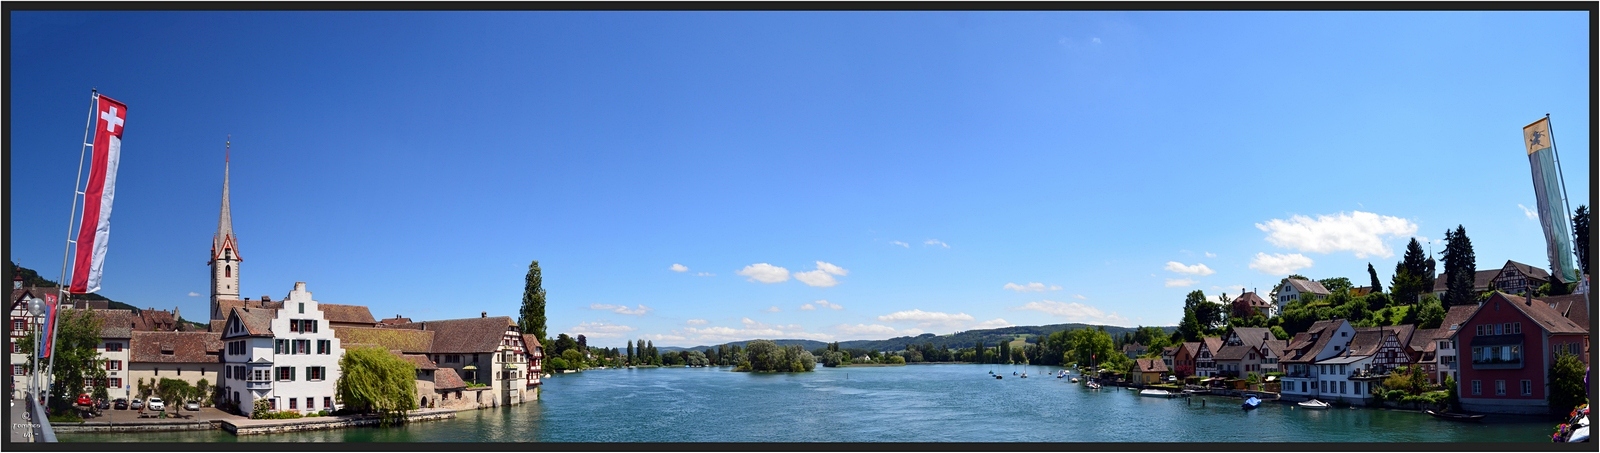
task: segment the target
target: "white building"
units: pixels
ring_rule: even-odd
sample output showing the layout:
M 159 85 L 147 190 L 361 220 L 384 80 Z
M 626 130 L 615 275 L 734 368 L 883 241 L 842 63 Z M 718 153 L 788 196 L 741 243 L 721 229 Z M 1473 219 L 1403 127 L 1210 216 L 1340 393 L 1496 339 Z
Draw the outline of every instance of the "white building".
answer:
M 1320 282 L 1293 278 L 1285 278 L 1277 290 L 1276 313 L 1282 313 L 1285 306 L 1303 295 L 1314 298 L 1326 298 L 1331 293 Z
M 1344 353 L 1355 335 L 1355 330 L 1348 321 L 1341 319 L 1316 321 L 1307 331 L 1298 334 L 1291 340 L 1279 362 L 1279 366 L 1285 373 L 1281 390 L 1282 397 L 1293 400 L 1302 400 L 1322 397 L 1327 386 L 1322 375 L 1325 371 L 1336 372 L 1316 365 L 1322 361 Z
M 268 410 L 308 413 L 335 409 L 336 383 L 340 373 L 338 362 L 343 353 L 339 340 L 303 282 L 297 282 L 293 290 L 282 302 L 282 309 L 237 307 L 231 310 L 224 325 L 224 390 L 227 400 L 237 405 L 241 413 L 248 416 L 254 411 L 256 400 L 265 400 Z

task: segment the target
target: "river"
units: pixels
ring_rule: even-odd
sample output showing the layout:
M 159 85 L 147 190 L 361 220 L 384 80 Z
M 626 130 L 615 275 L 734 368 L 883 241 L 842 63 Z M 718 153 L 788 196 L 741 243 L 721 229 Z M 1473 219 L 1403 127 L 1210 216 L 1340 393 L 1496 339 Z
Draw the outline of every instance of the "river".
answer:
M 219 431 L 123 434 L 61 434 L 62 442 L 435 442 L 1122 442 L 1547 442 L 1555 421 L 1537 417 L 1490 415 L 1483 424 L 1450 422 L 1407 411 L 1360 409 L 1303 410 L 1287 404 L 1268 403 L 1253 411 L 1241 411 L 1238 399 L 1217 397 L 1160 399 L 1137 396 L 1135 391 L 1110 387 L 1096 391 L 1052 377 L 1058 367 L 939 364 L 896 367 L 818 368 L 816 372 L 768 374 L 730 372 L 728 368 L 596 370 L 547 378 L 540 401 L 513 407 L 462 412 L 453 420 L 414 423 L 400 428 L 366 428 L 238 437 Z M 997 381 L 987 374 L 991 370 L 1006 377 Z M 1031 377 L 1022 379 L 1011 375 L 1025 370 Z

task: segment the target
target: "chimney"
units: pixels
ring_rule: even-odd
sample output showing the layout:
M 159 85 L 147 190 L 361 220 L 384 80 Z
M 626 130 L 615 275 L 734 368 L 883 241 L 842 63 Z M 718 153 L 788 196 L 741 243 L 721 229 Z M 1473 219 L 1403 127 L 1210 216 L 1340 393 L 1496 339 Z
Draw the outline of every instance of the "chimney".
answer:
M 480 318 L 485 318 L 487 317 L 487 313 L 486 311 L 482 311 L 481 313 L 480 311 Z

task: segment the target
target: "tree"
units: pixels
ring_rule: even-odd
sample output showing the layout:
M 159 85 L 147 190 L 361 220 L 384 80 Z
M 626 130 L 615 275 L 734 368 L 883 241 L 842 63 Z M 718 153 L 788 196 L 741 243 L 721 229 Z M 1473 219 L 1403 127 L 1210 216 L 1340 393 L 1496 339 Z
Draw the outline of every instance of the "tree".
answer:
M 1411 238 L 1403 258 L 1397 265 L 1391 286 L 1394 302 L 1403 305 L 1409 305 L 1417 302 L 1417 296 L 1431 288 L 1432 279 L 1427 276 L 1431 275 L 1427 257 L 1416 238 Z
M 1202 290 L 1193 290 L 1186 297 L 1184 306 L 1186 310 L 1193 310 L 1199 325 L 1205 332 L 1217 327 L 1223 323 L 1223 313 L 1226 307 L 1207 300 Z
M 635 357 L 634 348 L 634 344 L 632 340 L 627 341 L 627 347 L 626 356 L 628 365 L 632 365 L 634 362 L 634 355 Z
M 1179 325 L 1176 332 L 1182 336 L 1182 340 L 1188 342 L 1199 341 L 1204 332 L 1193 309 L 1184 308 L 1184 316 Z
M 1556 358 L 1552 363 L 1549 371 L 1552 381 L 1551 390 L 1547 399 L 1550 411 L 1557 415 L 1565 415 L 1575 407 L 1586 402 L 1585 366 L 1578 356 L 1564 350 L 1557 354 Z
M 1368 270 L 1370 279 L 1371 291 L 1373 293 L 1383 293 L 1383 287 L 1373 265 L 1369 262 L 1368 265 Z
M 546 306 L 546 293 L 542 286 L 542 273 L 537 260 L 532 260 L 525 278 L 525 287 L 518 324 L 522 332 L 532 334 L 542 342 L 547 338 L 546 324 L 547 320 L 545 312 Z
M 558 356 L 568 350 L 577 349 L 577 342 L 565 333 L 561 333 L 552 344 L 553 348 L 550 352 Z
M 579 352 L 576 348 L 571 349 L 566 349 L 558 355 L 567 362 L 572 369 L 581 369 L 583 366 L 583 354 Z
M 1285 331 L 1282 326 L 1271 326 L 1270 331 L 1275 337 L 1279 339 L 1286 340 L 1292 339 L 1292 336 Z
M 106 379 L 107 375 L 104 364 L 97 350 L 100 339 L 101 320 L 87 310 L 63 309 L 57 313 L 57 331 L 52 352 L 54 356 L 53 384 L 49 391 L 49 408 L 58 412 L 70 410 L 81 390 L 91 383 Z M 30 335 L 17 342 L 22 351 L 35 351 L 34 337 Z M 34 356 L 29 353 L 27 369 L 35 369 Z
M 204 378 L 202 378 L 195 383 L 196 394 L 199 398 L 202 405 L 210 405 L 213 400 L 215 399 L 213 394 L 215 389 L 213 389 L 209 381 Z
M 1581 272 L 1586 275 L 1590 273 L 1589 252 L 1590 214 L 1585 204 L 1580 206 L 1576 209 L 1572 219 L 1574 231 L 1574 244 Z
M 1343 291 L 1348 292 L 1353 286 L 1353 284 L 1348 277 L 1334 277 L 1317 280 L 1331 293 L 1335 293 Z
M 1417 329 L 1432 329 L 1440 327 L 1447 312 L 1440 300 L 1430 296 L 1424 296 L 1423 302 L 1417 306 L 1414 306 L 1408 314 L 1413 313 L 1417 313 L 1416 318 Z
M 378 413 L 386 424 L 392 422 L 403 422 L 405 411 L 416 409 L 418 403 L 414 381 L 416 374 L 414 366 L 409 362 L 379 347 L 354 347 L 346 350 L 339 361 L 340 376 L 336 382 L 336 395 L 346 408 L 361 413 Z
M 1473 289 L 1476 273 L 1475 254 L 1470 240 L 1467 236 L 1463 226 L 1459 225 L 1454 231 L 1447 230 L 1445 236 L 1446 244 L 1443 257 L 1446 283 L 1446 292 L 1442 301 L 1442 306 L 1446 308 L 1471 303 L 1475 295 Z

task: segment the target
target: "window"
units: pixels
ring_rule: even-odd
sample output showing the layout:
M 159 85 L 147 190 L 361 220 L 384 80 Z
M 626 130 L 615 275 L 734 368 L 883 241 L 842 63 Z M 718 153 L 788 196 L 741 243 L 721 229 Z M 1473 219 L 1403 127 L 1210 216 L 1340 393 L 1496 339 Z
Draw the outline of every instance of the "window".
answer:
M 231 266 L 225 266 L 225 277 L 230 277 L 231 279 Z
M 1472 380 L 1472 395 L 1482 395 L 1481 386 L 1481 380 Z
M 1358 395 L 1361 394 L 1361 382 L 1354 382 L 1352 385 L 1353 389 L 1353 393 Z
M 122 370 L 122 361 L 118 360 L 106 360 L 106 370 L 111 371 L 118 371 Z
M 1347 381 L 1340 381 L 1339 384 L 1339 393 L 1341 394 L 1345 394 L 1347 389 Z
M 1505 380 L 1495 380 L 1496 388 L 1496 395 L 1506 395 L 1506 389 Z
M 298 399 L 294 398 L 288 398 L 289 408 L 289 409 L 293 410 L 297 409 L 297 405 Z
M 295 375 L 293 367 L 277 367 L 277 379 L 280 381 L 291 381 L 295 380 L 294 374 Z
M 1516 334 L 1520 334 L 1521 332 L 1520 326 L 1520 322 L 1512 322 L 1511 325 L 1511 332 L 1509 333 Z
M 20 344 L 15 341 L 11 341 L 10 344 L 11 353 L 19 354 L 22 353 Z
M 294 354 L 310 354 L 310 340 L 293 340 L 294 348 Z
M 24 331 L 28 330 L 26 321 L 22 319 L 12 319 L 12 326 L 11 330 L 16 331 Z
M 331 340 L 317 340 L 317 353 L 325 355 L 331 354 Z
M 323 407 L 326 409 L 333 409 L 332 398 L 330 397 L 323 397 Z
M 304 314 L 305 312 L 305 304 L 302 302 L 297 304 L 298 306 L 298 313 L 300 314 Z
M 325 367 L 317 366 L 307 367 L 306 379 L 312 381 L 320 381 L 325 379 Z
M 289 354 L 289 345 L 288 340 L 279 339 L 275 341 L 275 353 L 280 354 Z
M 1483 325 L 1479 325 L 1475 326 L 1475 335 L 1478 336 L 1484 336 L 1485 334 L 1485 326 Z
M 1305 381 L 1301 381 L 1300 384 L 1300 392 L 1302 393 L 1306 393 L 1307 391 L 1307 384 Z
M 1532 381 L 1526 379 L 1521 381 L 1521 388 L 1523 396 L 1531 396 L 1533 392 L 1532 387 Z
M 232 367 L 226 367 L 226 377 L 231 380 L 234 376 L 233 372 L 234 368 Z
M 119 352 L 123 350 L 122 343 L 118 342 L 107 342 L 105 348 L 107 352 Z
M 13 371 L 12 375 L 23 375 L 27 374 L 26 369 L 23 365 L 14 364 L 12 367 Z
M 110 378 L 109 380 L 108 387 L 115 388 L 122 388 L 122 378 Z
M 277 403 L 276 405 L 277 399 L 273 398 L 268 400 L 269 404 L 269 410 L 276 410 L 277 408 Z

